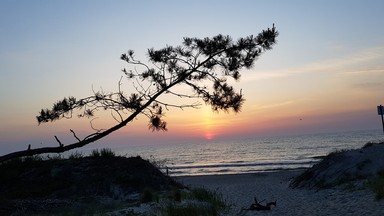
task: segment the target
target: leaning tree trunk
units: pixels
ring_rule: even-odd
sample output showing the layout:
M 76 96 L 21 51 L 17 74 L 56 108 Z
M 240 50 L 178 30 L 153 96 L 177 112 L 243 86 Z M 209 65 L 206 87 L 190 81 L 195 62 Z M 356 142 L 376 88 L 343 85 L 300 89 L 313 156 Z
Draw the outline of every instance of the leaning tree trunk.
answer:
M 59 143 L 59 147 L 45 147 L 33 149 L 28 148 L 27 150 L 19 151 L 0 156 L 0 163 L 13 159 L 23 157 L 49 153 L 60 153 L 68 151 L 77 148 L 79 148 L 96 141 L 127 125 L 131 121 L 138 115 L 146 108 L 152 104 L 158 97 L 171 88 L 184 80 L 185 79 L 179 78 L 164 88 L 160 90 L 149 99 L 145 104 L 141 106 L 127 118 L 118 124 L 102 132 L 95 133 L 88 136 L 82 140 L 78 139 L 74 133 L 74 135 L 78 142 L 68 145 L 64 145 L 55 137 Z M 195 69 L 191 70 L 190 74 L 196 71 L 196 67 Z M 205 61 L 200 64 L 200 65 L 205 63 Z

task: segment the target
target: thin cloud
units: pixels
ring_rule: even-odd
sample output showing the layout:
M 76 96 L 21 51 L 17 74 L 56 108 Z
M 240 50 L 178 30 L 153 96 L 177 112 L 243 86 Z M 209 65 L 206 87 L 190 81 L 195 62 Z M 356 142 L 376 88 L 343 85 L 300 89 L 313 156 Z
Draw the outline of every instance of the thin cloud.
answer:
M 283 102 L 274 104 L 264 105 L 255 105 L 252 107 L 256 110 L 263 110 L 268 109 L 281 107 L 289 105 L 294 103 L 294 101 L 287 101 Z
M 353 54 L 348 55 L 335 59 L 327 59 L 322 61 L 314 62 L 292 68 L 278 70 L 266 71 L 251 73 L 244 74 L 244 81 L 248 82 L 253 81 L 271 79 L 277 79 L 294 76 L 301 74 L 313 73 L 320 72 L 327 73 L 325 72 L 340 73 L 362 73 L 368 71 L 378 73 L 382 73 L 384 69 L 366 69 L 373 67 L 377 68 L 377 64 L 383 64 L 381 63 L 384 58 L 384 46 L 380 46 L 362 50 Z M 361 70 L 351 72 L 352 69 L 360 68 L 363 67 L 366 68 Z
M 343 75 L 352 76 L 363 76 L 372 75 L 374 76 L 379 75 L 383 75 L 384 73 L 384 68 L 380 69 L 369 69 L 365 70 L 351 71 L 346 72 L 342 73 Z
M 350 71 L 343 73 L 339 74 L 344 78 L 352 79 L 351 80 L 351 85 L 350 85 L 352 89 L 373 92 L 382 92 L 384 89 L 384 65 L 383 68 L 379 69 L 358 70 L 354 71 Z
M 377 93 L 383 92 L 384 88 L 384 80 L 381 82 L 365 82 L 357 83 L 352 85 L 352 88 L 361 90 L 365 91 L 374 92 L 379 92 Z

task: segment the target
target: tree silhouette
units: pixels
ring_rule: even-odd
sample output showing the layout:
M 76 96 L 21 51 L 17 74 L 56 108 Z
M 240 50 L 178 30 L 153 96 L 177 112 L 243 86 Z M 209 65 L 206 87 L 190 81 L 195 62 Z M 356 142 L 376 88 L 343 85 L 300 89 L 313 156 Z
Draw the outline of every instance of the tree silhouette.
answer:
M 144 63 L 136 59 L 132 50 L 121 55 L 121 59 L 127 63 L 132 68 L 124 68 L 122 71 L 135 89 L 135 92 L 128 95 L 121 90 L 121 79 L 119 83 L 119 91 L 107 93 L 102 91 L 96 92 L 91 96 L 80 99 L 73 97 L 65 98 L 55 103 L 51 109 L 42 109 L 36 118 L 39 124 L 50 122 L 64 118 L 72 118 L 75 111 L 78 117 L 93 117 L 96 111 L 103 110 L 111 111 L 113 117 L 118 123 L 106 130 L 98 130 L 82 139 L 78 138 L 73 130 L 69 130 L 77 140 L 74 144 L 64 145 L 55 135 L 56 141 L 60 143 L 58 147 L 32 148 L 22 151 L 12 153 L 0 157 L 0 162 L 19 157 L 45 153 L 58 153 L 81 147 L 100 139 L 125 126 L 141 113 L 149 119 L 149 129 L 153 131 L 162 130 L 167 130 L 167 124 L 163 119 L 165 110 L 171 107 L 182 108 L 194 108 L 203 105 L 199 102 L 184 104 L 175 104 L 167 103 L 161 99 L 160 95 L 170 95 L 182 98 L 201 100 L 215 111 L 221 110 L 239 112 L 244 102 L 242 92 L 236 92 L 232 86 L 227 83 L 228 77 L 238 81 L 240 77 L 240 70 L 244 68 L 248 69 L 252 67 L 257 58 L 265 51 L 271 49 L 276 42 L 278 32 L 274 26 L 263 31 L 256 36 L 251 35 L 234 41 L 230 36 L 217 35 L 211 38 L 184 38 L 182 45 L 174 47 L 170 45 L 158 50 L 148 49 L 148 63 Z M 179 92 L 173 88 L 180 85 L 190 86 L 190 93 Z

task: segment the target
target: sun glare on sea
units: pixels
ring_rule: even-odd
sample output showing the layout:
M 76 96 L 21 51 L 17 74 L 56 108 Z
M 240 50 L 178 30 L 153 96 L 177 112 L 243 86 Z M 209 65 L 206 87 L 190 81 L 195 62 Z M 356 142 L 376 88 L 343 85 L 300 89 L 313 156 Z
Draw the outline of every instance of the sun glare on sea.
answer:
M 206 140 L 213 140 L 216 134 L 214 131 L 215 131 L 215 121 L 212 115 L 212 111 L 209 107 L 205 107 L 202 111 L 203 111 L 202 125 L 203 135 Z

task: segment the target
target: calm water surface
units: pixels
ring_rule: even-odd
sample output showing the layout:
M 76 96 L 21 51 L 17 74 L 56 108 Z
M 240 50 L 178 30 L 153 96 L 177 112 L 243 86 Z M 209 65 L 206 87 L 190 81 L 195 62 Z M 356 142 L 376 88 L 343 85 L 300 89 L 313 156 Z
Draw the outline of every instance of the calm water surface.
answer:
M 222 174 L 245 173 L 286 169 L 304 168 L 309 167 L 320 160 L 319 157 L 324 156 L 335 150 L 360 148 L 366 143 L 370 141 L 383 141 L 384 137 L 381 130 L 371 130 L 369 131 L 359 131 L 336 133 L 327 133 L 310 135 L 288 136 L 282 136 L 259 138 L 251 138 L 226 141 L 222 140 L 218 141 L 210 141 L 198 143 L 188 143 L 176 145 L 160 145 L 127 147 L 126 149 L 114 149 L 118 154 L 130 156 L 135 156 L 139 155 L 147 159 L 158 161 L 162 167 L 168 167 L 169 173 L 174 176 L 187 175 L 201 175 Z

